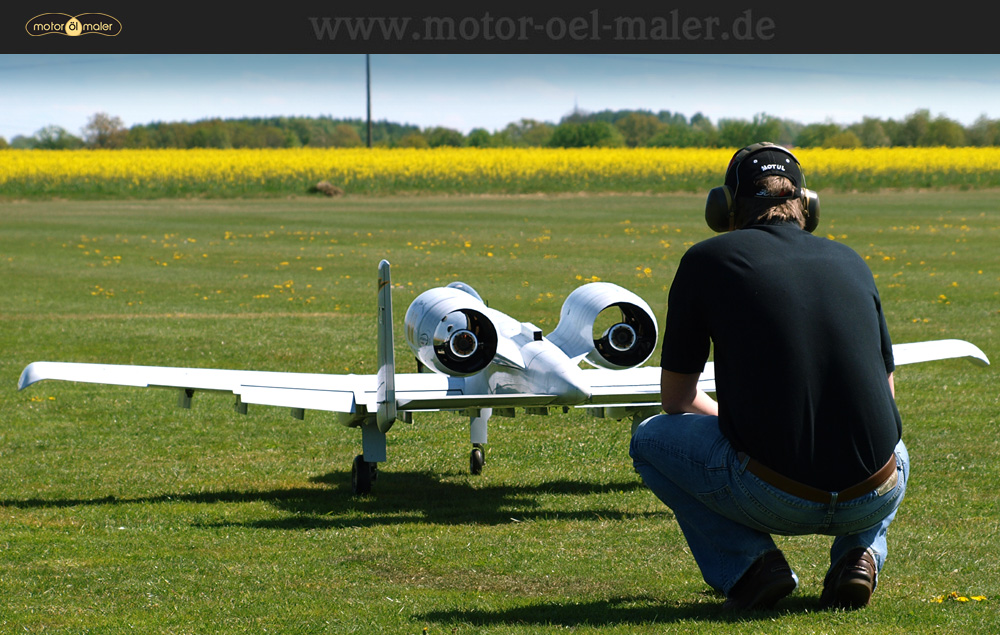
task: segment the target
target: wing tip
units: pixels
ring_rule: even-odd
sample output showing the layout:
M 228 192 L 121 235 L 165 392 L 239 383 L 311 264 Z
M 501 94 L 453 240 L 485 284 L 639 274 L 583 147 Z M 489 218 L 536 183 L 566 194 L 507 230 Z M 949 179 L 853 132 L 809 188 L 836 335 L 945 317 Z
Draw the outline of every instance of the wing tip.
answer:
M 952 359 L 965 359 L 977 366 L 985 367 L 990 365 L 990 361 L 984 352 L 974 344 L 969 341 L 958 339 L 934 340 L 893 345 L 897 365 Z
M 34 362 L 25 367 L 20 376 L 18 382 L 18 391 L 23 390 L 34 383 L 43 379 L 45 379 L 37 372 L 38 368 L 39 362 Z
M 980 351 L 980 355 L 970 355 L 969 358 L 971 362 L 978 366 L 982 367 L 986 367 L 990 366 L 990 362 L 986 355 Z
M 972 343 L 964 340 L 951 340 L 963 348 L 964 357 L 974 364 L 982 367 L 989 366 L 990 362 L 987 356 L 979 347 Z

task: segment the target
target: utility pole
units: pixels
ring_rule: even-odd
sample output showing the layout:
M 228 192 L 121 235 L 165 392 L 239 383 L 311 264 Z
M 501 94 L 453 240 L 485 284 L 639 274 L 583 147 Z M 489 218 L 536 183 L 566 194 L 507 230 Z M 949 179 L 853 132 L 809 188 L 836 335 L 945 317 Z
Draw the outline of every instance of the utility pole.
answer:
M 370 55 L 366 53 L 366 81 L 367 103 L 367 147 L 372 148 L 372 133 L 371 110 L 371 91 L 370 68 Z

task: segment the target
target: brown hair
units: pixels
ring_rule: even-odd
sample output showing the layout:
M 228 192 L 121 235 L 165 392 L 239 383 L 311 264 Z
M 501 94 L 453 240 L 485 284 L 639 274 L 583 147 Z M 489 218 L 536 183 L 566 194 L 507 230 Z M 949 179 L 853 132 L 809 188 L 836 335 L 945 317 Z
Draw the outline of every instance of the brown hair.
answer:
M 797 197 L 778 202 L 772 200 L 749 197 L 739 197 L 734 201 L 735 217 L 735 227 L 739 229 L 756 223 L 765 224 L 773 224 L 789 221 L 798 223 L 800 227 L 805 228 L 805 210 L 802 199 Z M 761 196 L 772 197 L 792 196 L 795 189 L 791 181 L 783 176 L 769 175 L 754 181 L 754 188 Z

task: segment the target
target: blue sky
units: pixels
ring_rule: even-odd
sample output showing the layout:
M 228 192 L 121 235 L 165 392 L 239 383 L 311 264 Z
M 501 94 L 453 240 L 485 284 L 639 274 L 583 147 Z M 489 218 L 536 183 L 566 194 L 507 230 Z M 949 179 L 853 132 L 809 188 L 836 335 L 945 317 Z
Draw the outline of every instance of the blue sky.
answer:
M 968 125 L 981 115 L 1000 120 L 1000 55 L 613 55 L 378 55 L 371 55 L 372 117 L 424 127 L 442 125 L 466 132 L 478 127 L 493 131 L 524 118 L 555 122 L 573 110 L 633 109 L 666 110 L 690 116 L 699 112 L 716 122 L 724 117 L 750 119 L 761 113 L 808 123 L 828 121 L 851 124 L 866 116 L 900 119 L 920 108 Z M 121 117 L 126 126 L 143 123 L 251 116 L 302 116 L 365 117 L 365 55 L 0 55 L 0 136 L 31 135 L 44 126 L 57 124 L 77 136 L 89 117 L 99 111 Z

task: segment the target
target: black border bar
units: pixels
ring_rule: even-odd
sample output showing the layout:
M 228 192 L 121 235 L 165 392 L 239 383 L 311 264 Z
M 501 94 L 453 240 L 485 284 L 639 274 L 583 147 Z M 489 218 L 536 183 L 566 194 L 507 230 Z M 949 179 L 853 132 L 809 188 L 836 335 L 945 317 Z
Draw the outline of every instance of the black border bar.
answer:
M 890 8 L 873 3 L 735 2 L 610 2 L 606 0 L 568 4 L 557 10 L 549 3 L 285 2 L 220 6 L 209 3 L 137 3 L 47 0 L 4 9 L 0 23 L 0 53 L 621 53 L 730 53 L 734 54 L 829 53 L 992 53 L 1000 50 L 1000 39 L 995 35 L 1000 9 L 995 3 L 964 7 L 953 2 L 928 10 Z M 87 32 L 74 36 L 65 34 L 67 17 L 108 15 L 118 29 L 89 23 Z

